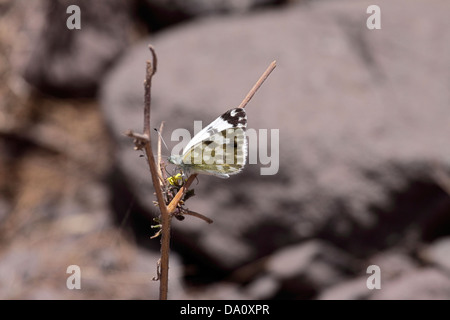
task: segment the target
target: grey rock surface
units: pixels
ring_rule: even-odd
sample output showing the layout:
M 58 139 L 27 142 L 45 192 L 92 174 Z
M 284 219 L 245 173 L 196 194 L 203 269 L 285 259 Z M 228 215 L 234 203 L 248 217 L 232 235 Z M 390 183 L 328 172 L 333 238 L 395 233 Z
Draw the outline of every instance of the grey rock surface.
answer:
M 272 139 L 272 155 L 279 153 L 278 172 L 274 175 L 260 175 L 264 165 L 258 152 L 258 164 L 248 164 L 242 173 L 227 180 L 202 175 L 194 185 L 197 196 L 188 202 L 187 207 L 214 219 L 212 226 L 188 217 L 183 222 L 173 221 L 174 246 L 208 267 L 226 272 L 271 254 L 281 248 L 313 238 L 319 238 L 359 258 L 369 257 L 380 250 L 397 246 L 405 248 L 406 252 L 414 252 L 426 233 L 431 238 L 438 236 L 428 222 L 438 215 L 438 205 L 448 197 L 432 175 L 436 165 L 448 170 L 450 166 L 449 136 L 450 34 L 447 2 L 437 0 L 432 3 L 379 1 L 383 13 L 381 30 L 367 30 L 366 25 L 368 1 L 313 2 L 308 5 L 291 5 L 279 10 L 263 11 L 251 15 L 207 18 L 167 30 L 131 48 L 106 79 L 101 94 L 102 108 L 117 145 L 117 168 L 123 178 L 120 183 L 128 187 L 146 212 L 154 212 L 152 189 L 145 160 L 132 151 L 131 141 L 122 134 L 129 129 L 142 130 L 144 62 L 150 58 L 147 46 L 151 43 L 158 53 L 158 72 L 153 79 L 152 126 L 156 127 L 165 120 L 164 138 L 171 148 L 178 143 L 169 139 L 176 128 L 186 128 L 192 133 L 194 120 L 202 120 L 204 126 L 228 109 L 237 105 L 272 60 L 276 59 L 278 66 L 247 107 L 248 127 L 254 129 L 279 129 L 279 150 Z M 323 286 L 315 284 L 314 289 L 332 286 L 331 282 Z
M 36 9 L 32 17 L 27 22 L 32 34 L 30 42 L 27 47 L 29 51 L 26 58 L 21 67 L 23 76 L 28 83 L 42 92 L 65 97 L 90 97 L 95 96 L 99 85 L 108 69 L 130 42 L 131 12 L 130 2 L 114 0 L 88 1 L 84 0 L 70 1 L 43 1 L 37 6 L 37 2 L 31 5 Z M 72 15 L 74 11 L 66 12 L 70 5 L 77 5 L 80 10 L 80 29 L 69 29 L 66 25 L 67 19 Z M 42 21 L 38 25 L 36 21 Z

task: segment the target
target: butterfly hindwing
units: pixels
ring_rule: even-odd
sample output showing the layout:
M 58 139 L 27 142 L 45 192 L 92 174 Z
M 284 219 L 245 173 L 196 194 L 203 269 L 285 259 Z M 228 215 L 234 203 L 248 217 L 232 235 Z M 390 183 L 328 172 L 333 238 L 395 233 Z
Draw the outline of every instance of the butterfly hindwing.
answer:
M 236 174 L 244 167 L 246 159 L 247 151 L 245 132 L 242 128 L 229 128 L 211 135 L 206 139 L 195 145 L 184 154 L 182 158 L 182 162 L 184 166 L 188 166 L 188 170 L 202 173 L 228 177 L 229 174 Z

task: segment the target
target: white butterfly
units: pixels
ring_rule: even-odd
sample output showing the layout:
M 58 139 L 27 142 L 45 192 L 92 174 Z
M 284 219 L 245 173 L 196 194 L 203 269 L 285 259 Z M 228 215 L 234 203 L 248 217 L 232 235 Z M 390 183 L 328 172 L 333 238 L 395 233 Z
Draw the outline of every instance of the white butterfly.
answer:
M 212 175 L 222 178 L 227 178 L 231 175 L 239 173 L 245 165 L 247 154 L 247 142 L 245 133 L 247 122 L 246 111 L 242 108 L 235 108 L 226 112 L 196 134 L 189 142 L 183 150 L 182 156 L 173 155 L 168 158 L 169 162 L 179 166 L 184 172 L 197 173 Z

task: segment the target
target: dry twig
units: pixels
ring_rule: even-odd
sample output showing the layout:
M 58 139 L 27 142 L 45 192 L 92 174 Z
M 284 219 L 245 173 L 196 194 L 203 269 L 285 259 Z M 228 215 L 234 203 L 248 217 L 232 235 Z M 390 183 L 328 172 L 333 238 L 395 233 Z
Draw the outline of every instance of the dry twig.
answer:
M 135 148 L 136 149 L 145 151 L 152 178 L 152 182 L 154 187 L 160 212 L 160 229 L 154 237 L 161 234 L 161 257 L 158 261 L 157 270 L 157 277 L 153 279 L 160 281 L 160 300 L 167 300 L 168 288 L 169 254 L 170 250 L 170 229 L 172 216 L 179 218 L 183 215 L 190 215 L 201 219 L 212 224 L 212 220 L 199 213 L 183 208 L 182 204 L 182 200 L 192 183 L 196 178 L 198 174 L 193 174 L 181 185 L 176 187 L 177 192 L 173 197 L 169 197 L 169 190 L 172 191 L 163 176 L 163 170 L 161 170 L 161 135 L 159 135 L 157 164 L 154 158 L 151 143 L 150 123 L 151 99 L 151 84 L 152 78 L 156 71 L 157 65 L 157 56 L 152 46 L 148 46 L 152 56 L 152 61 L 147 61 L 146 78 L 144 83 L 145 93 L 143 134 L 128 131 L 126 135 L 134 138 Z M 239 106 L 244 109 L 259 88 L 276 66 L 276 62 L 273 61 L 249 92 Z M 160 133 L 162 132 L 163 126 L 163 122 L 160 127 Z

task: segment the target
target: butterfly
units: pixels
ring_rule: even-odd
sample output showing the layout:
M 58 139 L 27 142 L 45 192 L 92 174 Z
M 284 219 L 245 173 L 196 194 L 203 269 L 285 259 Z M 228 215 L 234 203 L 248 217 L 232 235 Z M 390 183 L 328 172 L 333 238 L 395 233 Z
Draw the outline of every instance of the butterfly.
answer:
M 239 173 L 245 165 L 247 154 L 247 144 L 246 135 L 247 117 L 244 108 L 233 108 L 224 113 L 195 135 L 183 149 L 182 155 L 173 155 L 168 158 L 168 161 L 180 167 L 183 172 L 196 173 L 211 175 L 222 178 L 227 178 L 231 175 Z

